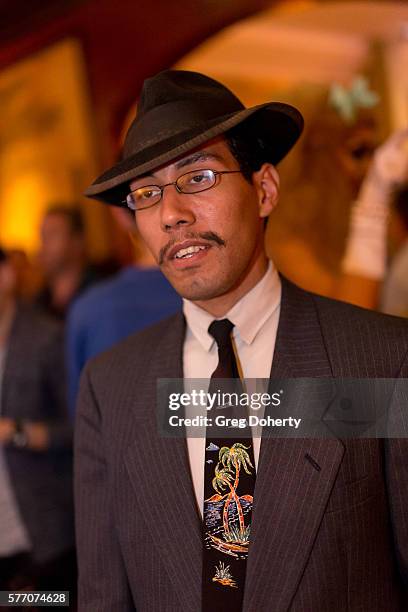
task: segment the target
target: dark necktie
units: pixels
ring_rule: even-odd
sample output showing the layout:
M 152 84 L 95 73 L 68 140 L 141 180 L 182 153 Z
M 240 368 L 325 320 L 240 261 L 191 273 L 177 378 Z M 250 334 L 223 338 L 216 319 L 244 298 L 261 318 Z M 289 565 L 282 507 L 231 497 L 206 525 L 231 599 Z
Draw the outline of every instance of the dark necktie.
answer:
M 256 475 L 252 440 L 250 428 L 242 429 L 235 428 L 230 430 L 233 437 L 215 437 L 211 427 L 207 427 L 204 473 L 203 542 L 203 603 L 202 612 L 240 612 L 242 608 L 251 523 L 252 507 Z M 229 391 L 242 392 L 238 369 L 231 340 L 231 333 L 234 325 L 227 319 L 212 322 L 207 331 L 215 338 L 218 348 L 218 366 L 212 375 L 208 393 L 227 392 L 226 379 L 230 379 Z M 245 407 L 242 415 L 237 415 L 237 411 L 217 406 L 212 409 L 210 416 L 213 420 L 217 413 L 237 417 L 247 417 Z

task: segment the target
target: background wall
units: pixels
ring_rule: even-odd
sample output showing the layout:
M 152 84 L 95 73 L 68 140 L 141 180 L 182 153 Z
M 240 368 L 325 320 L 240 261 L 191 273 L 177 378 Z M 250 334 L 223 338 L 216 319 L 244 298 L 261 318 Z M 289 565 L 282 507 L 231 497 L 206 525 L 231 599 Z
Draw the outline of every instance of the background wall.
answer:
M 0 72 L 66 38 L 78 41 L 82 58 L 84 75 L 82 94 L 87 98 L 89 111 L 87 118 L 92 136 L 90 151 L 93 160 L 83 172 L 82 185 L 77 184 L 79 198 L 81 189 L 85 187 L 90 173 L 95 174 L 112 162 L 117 154 L 119 137 L 124 118 L 137 97 L 142 83 L 145 77 L 171 65 L 182 55 L 223 26 L 272 4 L 265 0 L 202 0 L 170 2 L 163 0 L 120 0 L 73 0 L 57 1 L 41 0 L 26 2 L 19 0 L 1 0 L 0 5 Z M 113 252 L 126 259 L 120 234 L 112 224 L 109 212 L 97 204 L 89 203 L 83 207 L 88 223 L 91 254 L 98 259 Z M 27 207 L 31 207 L 33 214 L 20 222 L 26 224 L 19 233 L 17 219 L 13 220 L 13 234 L 7 233 L 9 246 L 21 247 L 32 251 L 35 246 L 36 223 L 47 202 L 35 198 L 35 192 L 27 192 Z M 12 206 L 0 201 L 0 224 L 3 218 L 3 234 L 6 229 L 5 220 Z M 0 179 L 4 185 L 8 178 L 3 174 Z M 0 125 L 0 157 L 2 150 Z M 54 87 L 51 79 L 48 87 Z M 58 70 L 65 71 L 62 65 Z
M 19 64 L 66 39 L 77 42 L 78 49 L 81 119 L 88 128 L 83 166 L 76 175 L 75 191 L 87 218 L 91 253 L 97 259 L 113 253 L 124 260 L 129 256 L 129 248 L 112 222 L 109 211 L 97 203 L 82 202 L 80 194 L 89 178 L 112 163 L 117 156 L 123 123 L 138 95 L 144 77 L 181 61 L 180 65 L 204 70 L 230 84 L 249 104 L 269 98 L 277 92 L 288 91 L 295 81 L 312 83 L 321 80 L 326 82 L 335 75 L 344 81 L 365 63 L 372 50 L 372 41 L 395 40 L 395 23 L 401 18 L 394 9 L 407 10 L 406 2 L 339 2 L 251 0 L 137 0 L 31 0 L 0 0 L 0 73 L 19 69 Z M 11 222 L 9 216 L 16 210 L 11 201 L 0 201 L 0 242 L 6 233 L 10 245 L 35 251 L 36 224 L 47 203 L 46 191 L 37 201 L 33 191 L 27 190 L 27 204 L 34 213 L 25 217 L 19 213 Z M 393 117 L 399 116 L 398 122 L 404 121 L 405 86 L 401 87 L 401 69 L 407 58 L 406 48 L 389 44 L 380 59 L 388 65 L 390 78 L 399 85 L 387 89 L 392 92 Z M 10 174 L 6 169 L 0 172 L 0 193 L 4 193 Z M 341 7 L 360 5 L 360 17 L 352 9 L 340 19 Z M 9 129 L 4 118 L 0 129 L 0 159 L 5 150 L 1 134 Z M 59 80 L 64 82 L 64 66 L 59 66 Z M 45 87 L 55 87 L 51 78 Z M 71 152 L 65 148 L 68 160 Z M 0 79 L 0 105 L 2 92 Z
M 346 1 L 278 3 L 220 31 L 178 61 L 177 67 L 205 72 L 230 86 L 248 107 L 274 99 L 293 104 L 304 114 L 306 127 L 300 142 L 279 167 L 282 185 L 280 202 L 268 222 L 267 245 L 269 253 L 281 270 L 298 283 L 303 283 L 300 270 L 308 259 L 316 277 L 319 266 L 325 274 L 337 274 L 349 227 L 349 212 L 373 149 L 393 131 L 408 126 L 408 3 L 388 1 L 379 2 Z M 350 93 L 355 79 L 362 76 L 366 78 L 367 88 L 374 92 L 379 102 L 371 110 L 357 105 L 354 120 L 347 121 L 332 107 L 330 93 L 334 84 L 339 84 Z

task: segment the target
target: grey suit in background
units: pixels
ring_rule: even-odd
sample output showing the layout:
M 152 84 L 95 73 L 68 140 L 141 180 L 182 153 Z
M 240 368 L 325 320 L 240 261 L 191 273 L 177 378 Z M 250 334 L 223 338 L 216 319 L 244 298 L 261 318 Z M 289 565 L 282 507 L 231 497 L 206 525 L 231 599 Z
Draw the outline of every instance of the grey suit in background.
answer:
M 159 438 L 155 422 L 156 378 L 182 378 L 182 354 L 185 326 L 181 313 L 134 336 L 89 363 L 83 375 L 76 423 L 75 454 L 76 533 L 79 562 L 79 612 L 199 612 L 201 608 L 201 521 L 193 489 L 185 440 Z M 244 604 L 244 612 L 401 612 L 408 609 L 408 440 L 272 439 L 265 436 L 262 442 L 257 478 Z M 314 377 L 408 377 L 408 323 L 311 294 L 282 279 L 281 312 L 271 374 L 271 378 Z M 407 398 L 403 398 L 400 408 L 407 411 Z
M 33 547 L 32 554 L 34 562 L 46 563 L 74 546 L 72 476 L 72 429 L 67 415 L 62 333 L 59 325 L 41 315 L 29 307 L 19 306 L 10 333 L 4 368 L 1 403 L 1 412 L 4 417 L 33 421 L 47 421 L 50 433 L 50 449 L 44 452 L 34 451 L 9 445 L 4 447 L 7 468 L 20 513 Z

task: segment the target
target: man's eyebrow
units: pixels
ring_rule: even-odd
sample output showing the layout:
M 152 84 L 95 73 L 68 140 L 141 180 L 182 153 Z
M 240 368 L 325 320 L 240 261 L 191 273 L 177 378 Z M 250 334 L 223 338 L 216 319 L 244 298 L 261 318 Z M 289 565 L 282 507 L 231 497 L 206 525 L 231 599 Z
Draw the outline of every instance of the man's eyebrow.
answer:
M 204 151 L 199 151 L 183 159 L 178 162 L 176 162 L 175 167 L 179 169 L 191 164 L 198 162 L 212 160 L 220 161 L 224 161 L 223 157 L 215 153 Z
M 153 177 L 155 176 L 154 173 L 148 172 L 143 174 L 139 176 L 138 176 L 130 182 L 132 182 L 142 180 L 143 180 L 149 177 Z
M 176 162 L 175 166 L 178 170 L 186 166 L 197 162 L 213 160 L 224 162 L 224 158 L 220 155 L 206 151 L 199 151 L 187 157 L 182 159 L 178 162 Z M 143 180 L 150 177 L 155 178 L 154 172 L 148 172 L 141 175 L 134 179 L 136 181 Z

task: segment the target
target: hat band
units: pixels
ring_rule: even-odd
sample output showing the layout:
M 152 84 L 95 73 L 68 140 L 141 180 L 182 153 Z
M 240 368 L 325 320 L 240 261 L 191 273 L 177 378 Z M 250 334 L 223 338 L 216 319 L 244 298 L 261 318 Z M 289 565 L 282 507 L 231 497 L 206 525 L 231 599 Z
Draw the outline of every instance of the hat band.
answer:
M 124 158 L 129 157 L 167 138 L 197 127 L 201 125 L 206 129 L 206 123 L 220 117 L 237 112 L 246 108 L 241 104 L 237 104 L 237 100 L 231 100 L 228 105 L 223 99 L 219 105 L 214 105 L 214 100 L 204 99 L 199 99 L 199 104 L 192 105 L 191 100 L 185 100 L 163 104 L 148 111 L 141 116 L 137 117 L 131 127 L 124 148 Z

